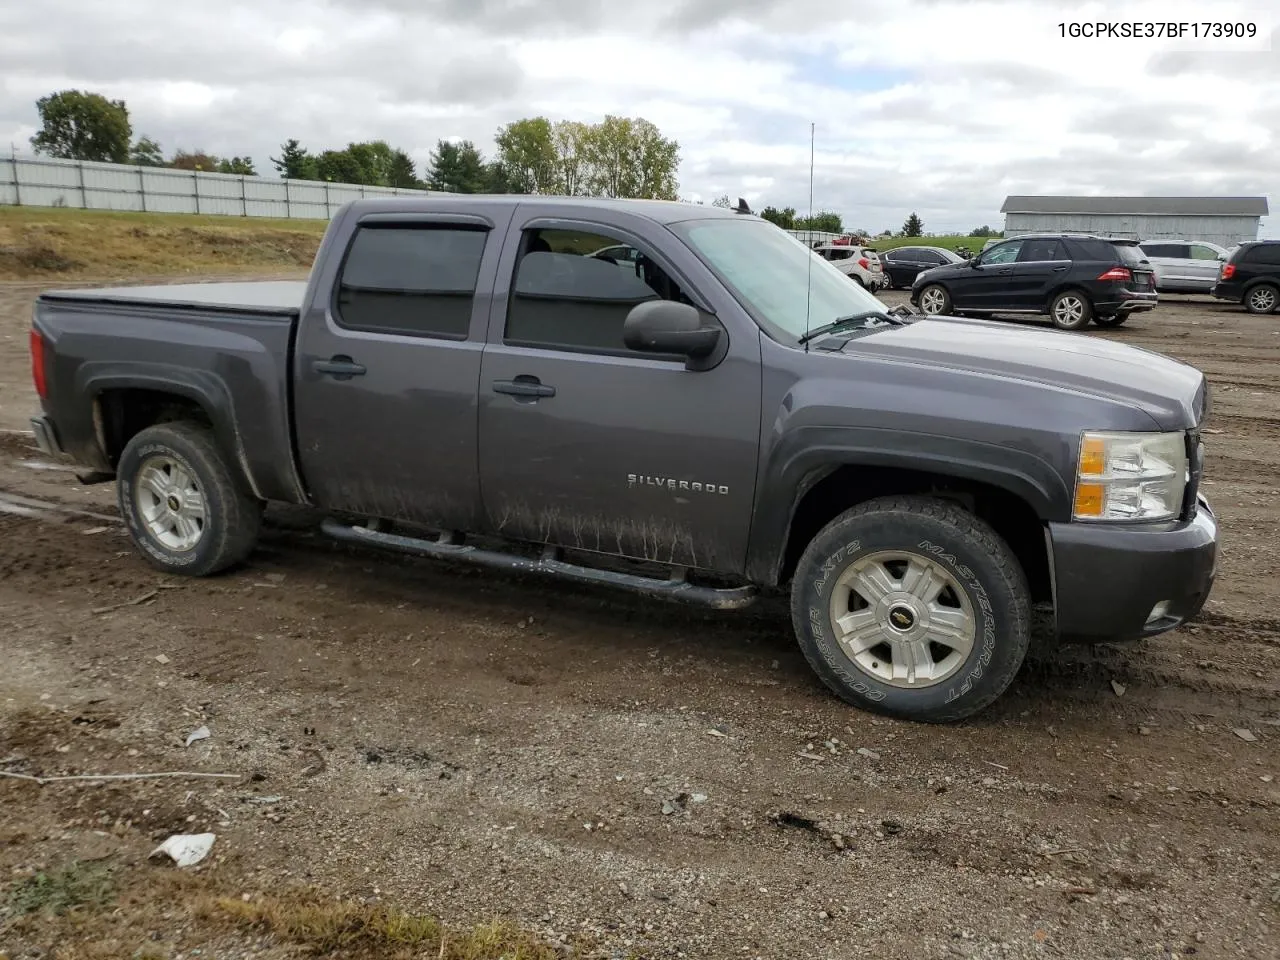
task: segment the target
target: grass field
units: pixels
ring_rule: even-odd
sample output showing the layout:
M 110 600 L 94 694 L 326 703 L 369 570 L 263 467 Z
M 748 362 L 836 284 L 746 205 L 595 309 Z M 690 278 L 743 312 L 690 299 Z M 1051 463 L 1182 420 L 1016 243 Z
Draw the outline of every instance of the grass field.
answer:
M 207 216 L 0 206 L 0 280 L 28 280 L 197 275 L 302 271 L 309 268 L 328 221 Z M 986 239 L 963 236 L 874 238 L 871 245 L 880 252 L 907 245 L 933 245 L 953 250 L 966 244 L 971 252 L 978 253 Z M 587 238 L 589 247 L 599 238 Z
M 308 269 L 328 221 L 134 213 L 0 206 L 0 280 L 74 279 L 125 276 L 175 276 L 186 274 L 283 272 Z

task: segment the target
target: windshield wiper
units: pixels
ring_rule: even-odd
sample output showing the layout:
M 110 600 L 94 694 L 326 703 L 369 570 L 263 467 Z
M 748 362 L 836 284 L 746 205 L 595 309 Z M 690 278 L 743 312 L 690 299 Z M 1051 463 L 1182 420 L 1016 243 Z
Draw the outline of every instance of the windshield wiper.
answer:
M 843 329 L 860 326 L 867 327 L 879 326 L 880 324 L 867 324 L 868 320 L 882 320 L 891 325 L 906 325 L 907 321 L 882 310 L 869 310 L 837 318 L 804 334 L 798 339 L 798 343 L 804 344 L 820 336 Z

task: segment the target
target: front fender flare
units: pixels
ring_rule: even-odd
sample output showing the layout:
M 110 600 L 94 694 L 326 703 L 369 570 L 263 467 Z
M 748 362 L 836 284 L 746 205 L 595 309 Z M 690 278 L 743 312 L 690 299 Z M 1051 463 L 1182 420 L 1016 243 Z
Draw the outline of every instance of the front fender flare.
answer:
M 1044 523 L 1069 518 L 1072 493 L 1063 477 L 1048 461 L 1028 451 L 987 442 L 874 428 L 802 428 L 778 446 L 766 463 L 756 503 L 748 551 L 747 572 L 751 581 L 775 586 L 779 581 L 791 527 L 799 503 L 817 481 L 840 467 L 895 468 L 994 486 L 1024 501 Z

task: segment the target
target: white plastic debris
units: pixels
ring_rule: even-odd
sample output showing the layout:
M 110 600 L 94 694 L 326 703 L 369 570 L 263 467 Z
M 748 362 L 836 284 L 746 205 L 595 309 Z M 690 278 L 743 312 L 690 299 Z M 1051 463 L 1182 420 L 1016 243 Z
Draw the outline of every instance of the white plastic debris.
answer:
M 188 735 L 185 741 L 185 746 L 189 746 L 193 743 L 202 740 L 210 738 L 211 732 L 207 726 L 202 725 Z
M 216 834 L 207 833 L 191 835 L 172 835 L 148 856 L 154 857 L 159 854 L 166 854 L 180 867 L 192 866 L 203 860 L 209 853 L 216 838 Z

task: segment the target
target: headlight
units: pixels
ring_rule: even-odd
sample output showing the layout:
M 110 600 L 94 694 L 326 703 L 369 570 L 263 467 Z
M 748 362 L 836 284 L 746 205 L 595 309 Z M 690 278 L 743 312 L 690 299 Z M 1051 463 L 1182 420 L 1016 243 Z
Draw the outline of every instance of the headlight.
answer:
M 1186 442 L 1183 433 L 1113 433 L 1085 432 L 1081 438 L 1074 503 L 1074 519 L 1088 521 L 1149 521 L 1171 519 L 1179 515 L 1188 477 Z

